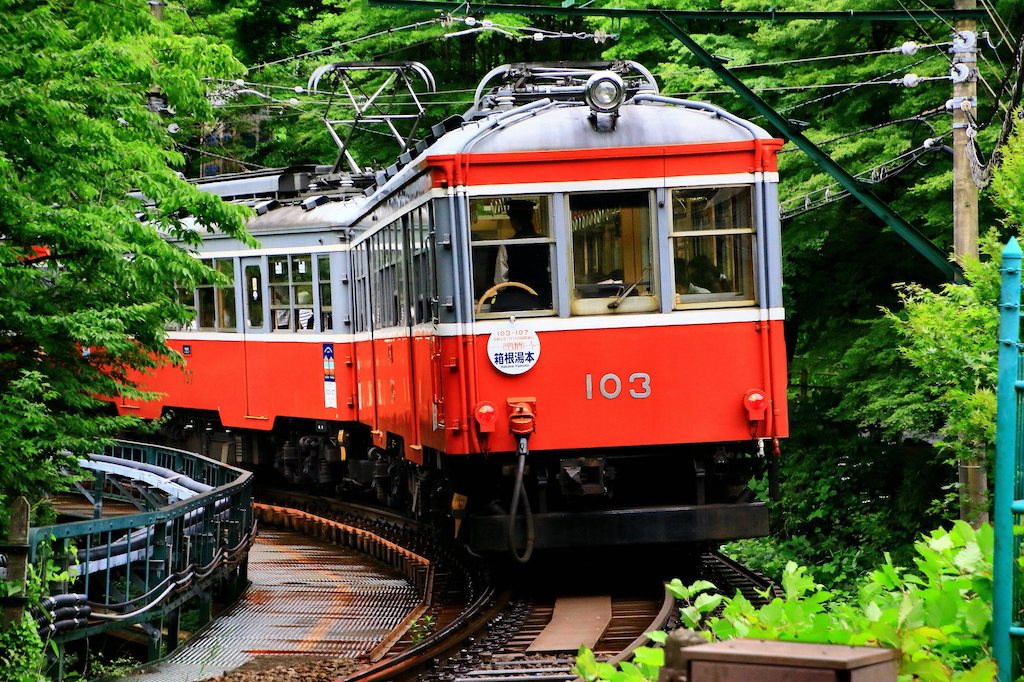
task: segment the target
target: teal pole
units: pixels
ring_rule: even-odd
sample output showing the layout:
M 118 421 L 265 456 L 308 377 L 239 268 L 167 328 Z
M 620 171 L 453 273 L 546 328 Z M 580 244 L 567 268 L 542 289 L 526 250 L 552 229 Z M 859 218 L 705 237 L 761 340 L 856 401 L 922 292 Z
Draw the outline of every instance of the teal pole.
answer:
M 998 666 L 998 682 L 1010 682 L 1013 662 L 1011 636 L 1014 596 L 1014 547 L 1012 507 L 1015 487 L 1016 431 L 1018 405 L 1017 384 L 1019 358 L 1021 279 L 1022 251 L 1016 240 L 1011 238 L 1002 253 L 999 333 L 995 479 L 993 512 L 994 524 L 993 595 L 993 619 L 992 623 L 993 653 Z

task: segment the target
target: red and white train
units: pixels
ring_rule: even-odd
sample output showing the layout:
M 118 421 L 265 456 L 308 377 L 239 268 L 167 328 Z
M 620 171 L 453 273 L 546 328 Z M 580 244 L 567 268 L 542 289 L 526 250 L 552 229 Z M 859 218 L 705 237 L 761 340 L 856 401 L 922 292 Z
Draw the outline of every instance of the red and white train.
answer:
M 495 69 L 481 85 L 472 110 L 447 120 L 384 172 L 361 176 L 322 166 L 250 173 L 199 181 L 201 188 L 256 209 L 247 229 L 261 242 L 256 250 L 219 235 L 208 236 L 198 256 L 233 279 L 234 287 L 204 286 L 180 293 L 197 310 L 194 327 L 171 332 L 171 342 L 187 363 L 143 378 L 144 387 L 164 394 L 154 403 L 119 402 L 119 410 L 153 418 L 172 410 L 171 430 L 190 447 L 256 467 L 274 467 L 292 481 L 310 480 L 342 491 L 364 489 L 419 516 L 452 518 L 459 536 L 482 551 L 510 549 L 523 560 L 534 547 L 714 541 L 767 534 L 767 511 L 745 485 L 768 468 L 788 427 L 776 155 L 782 141 L 712 105 L 659 96 L 652 75 L 632 62 L 586 66 L 520 65 Z

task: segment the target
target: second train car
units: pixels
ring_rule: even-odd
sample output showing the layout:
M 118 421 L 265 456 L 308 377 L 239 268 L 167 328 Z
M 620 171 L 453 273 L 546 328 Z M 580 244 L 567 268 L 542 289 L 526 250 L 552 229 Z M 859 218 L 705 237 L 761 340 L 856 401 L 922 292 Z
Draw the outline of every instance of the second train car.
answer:
M 767 510 L 746 485 L 769 468 L 787 429 L 776 153 L 783 142 L 713 105 L 660 96 L 651 73 L 632 62 L 593 65 L 515 65 L 488 73 L 469 112 L 443 122 L 385 172 L 354 174 L 327 167 L 308 167 L 224 176 L 198 182 L 203 189 L 254 208 L 248 228 L 261 244 L 255 249 L 213 233 L 196 256 L 232 278 L 232 287 L 203 286 L 178 293 L 197 313 L 192 327 L 170 331 L 171 344 L 185 359 L 184 369 L 166 368 L 142 378 L 143 387 L 162 393 L 153 403 L 118 401 L 120 411 L 154 418 L 171 411 L 168 432 L 189 447 L 345 495 L 362 492 L 421 517 L 450 520 L 457 534 L 478 550 L 510 550 L 522 561 L 536 548 L 717 541 L 767 534 Z

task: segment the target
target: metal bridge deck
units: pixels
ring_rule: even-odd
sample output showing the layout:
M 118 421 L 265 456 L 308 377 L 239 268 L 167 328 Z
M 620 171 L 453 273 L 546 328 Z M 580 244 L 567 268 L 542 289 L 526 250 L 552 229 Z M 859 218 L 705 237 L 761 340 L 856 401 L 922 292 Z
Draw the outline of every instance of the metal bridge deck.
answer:
M 309 655 L 316 658 L 355 657 L 372 649 L 418 605 L 420 597 L 416 588 L 384 567 L 366 566 L 373 561 L 355 551 L 290 531 L 264 527 L 249 553 L 249 577 L 252 584 L 237 604 L 218 618 L 208 629 L 160 664 L 122 679 L 134 682 L 186 682 L 204 679 L 241 665 L 260 655 Z
M 90 519 L 94 517 L 94 505 L 81 495 L 73 493 L 62 493 L 54 496 L 52 500 L 54 506 L 59 515 L 75 518 Z M 123 516 L 140 513 L 139 507 L 128 502 L 110 499 L 105 499 L 101 507 L 102 517 Z

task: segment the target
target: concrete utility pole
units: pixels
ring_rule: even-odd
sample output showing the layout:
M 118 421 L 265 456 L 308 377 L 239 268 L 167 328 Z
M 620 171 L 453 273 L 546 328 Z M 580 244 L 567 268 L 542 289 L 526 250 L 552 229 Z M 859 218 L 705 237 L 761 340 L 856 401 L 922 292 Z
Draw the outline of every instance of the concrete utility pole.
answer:
M 970 114 L 977 111 L 977 53 L 976 20 L 963 18 L 955 23 L 959 35 L 954 37 L 952 73 L 953 77 L 953 213 L 954 255 L 957 262 L 962 265 L 965 258 L 978 258 L 978 188 L 972 177 L 968 145 L 973 144 L 969 133 L 973 133 Z M 959 467 L 959 478 L 961 494 L 960 518 L 977 527 L 988 521 L 987 494 L 986 452 L 982 449 L 962 458 Z M 954 0 L 954 9 L 976 10 L 976 0 Z
M 954 174 L 953 195 L 954 251 L 957 261 L 961 262 L 965 256 L 978 258 L 978 188 L 973 180 L 967 149 L 971 142 L 968 135 L 971 120 L 969 114 L 977 110 L 977 50 L 976 23 L 974 19 L 964 19 L 956 22 L 956 28 L 960 35 L 954 39 L 953 56 L 953 124 Z M 955 0 L 955 9 L 976 9 L 976 0 Z M 958 77 L 957 70 L 962 74 L 966 74 L 966 78 Z

